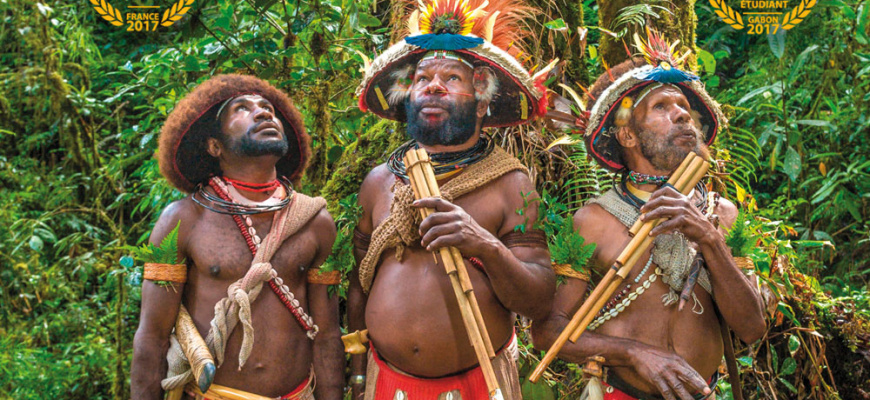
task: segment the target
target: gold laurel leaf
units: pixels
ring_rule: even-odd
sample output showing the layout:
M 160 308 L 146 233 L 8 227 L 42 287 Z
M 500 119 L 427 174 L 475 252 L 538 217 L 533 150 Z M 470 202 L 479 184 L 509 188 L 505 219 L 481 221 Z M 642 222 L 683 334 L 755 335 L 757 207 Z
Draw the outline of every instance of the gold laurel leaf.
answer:
M 727 24 L 738 30 L 742 30 L 744 27 L 742 17 L 740 13 L 726 4 L 725 0 L 708 0 L 717 15 Z
M 123 26 L 123 19 L 122 15 L 119 10 L 113 7 L 108 1 L 104 0 L 89 0 L 95 10 L 102 18 L 110 23 L 115 26 Z
M 787 30 L 792 28 L 801 22 L 808 16 L 812 9 L 816 4 L 818 0 L 801 0 L 800 4 L 789 12 L 785 13 L 781 26 L 781 28 Z
M 161 20 L 161 26 L 171 26 L 175 22 L 181 19 L 189 10 L 191 5 L 193 4 L 194 0 L 179 0 L 165 11 Z

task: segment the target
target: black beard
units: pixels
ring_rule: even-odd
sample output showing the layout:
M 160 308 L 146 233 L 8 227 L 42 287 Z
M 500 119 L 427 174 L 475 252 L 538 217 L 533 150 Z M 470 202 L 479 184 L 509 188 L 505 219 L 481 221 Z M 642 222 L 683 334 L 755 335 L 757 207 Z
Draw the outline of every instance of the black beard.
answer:
M 265 141 L 257 141 L 251 138 L 254 132 L 260 125 L 259 123 L 251 126 L 246 133 L 236 140 L 226 139 L 224 144 L 231 153 L 241 157 L 257 157 L 271 155 L 279 157 L 283 157 L 288 151 L 288 144 L 286 136 L 282 134 L 282 140 L 278 141 L 271 140 Z
M 640 149 L 643 156 L 659 171 L 674 171 L 690 152 L 694 152 L 702 157 L 704 153 L 699 130 L 692 125 L 687 124 L 685 125 L 673 125 L 667 136 L 664 140 L 656 138 L 656 134 L 648 130 L 637 130 L 640 141 Z M 696 138 L 696 142 L 693 148 L 687 150 L 683 147 L 679 147 L 674 144 L 674 140 L 679 136 L 687 132 L 693 134 Z
M 409 136 L 417 142 L 423 145 L 440 145 L 451 146 L 465 143 L 475 134 L 477 118 L 476 114 L 477 100 L 470 102 L 464 107 L 456 103 L 439 103 L 449 114 L 449 118 L 439 125 L 433 126 L 428 126 L 425 121 L 419 120 L 419 113 L 423 106 L 418 103 L 412 103 L 409 96 L 405 101 L 405 108 L 407 119 L 407 131 Z

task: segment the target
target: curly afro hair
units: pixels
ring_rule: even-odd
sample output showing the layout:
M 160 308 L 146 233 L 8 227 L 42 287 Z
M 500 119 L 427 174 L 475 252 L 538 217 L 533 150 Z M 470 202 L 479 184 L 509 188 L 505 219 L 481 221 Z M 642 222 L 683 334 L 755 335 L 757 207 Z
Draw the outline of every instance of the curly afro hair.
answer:
M 260 95 L 271 102 L 284 126 L 288 144 L 288 153 L 276 163 L 277 175 L 286 177 L 296 185 L 304 173 L 307 163 L 311 156 L 310 139 L 304 127 L 302 118 L 292 101 L 286 94 L 265 81 L 252 76 L 235 74 L 216 75 L 199 85 L 179 102 L 169 116 L 160 132 L 158 158 L 161 173 L 173 186 L 186 193 L 191 193 L 197 185 L 204 182 L 212 176 L 221 174 L 218 161 L 207 152 L 206 139 L 220 134 L 220 125 L 217 120 L 217 111 L 221 103 L 228 99 L 241 95 L 252 94 Z

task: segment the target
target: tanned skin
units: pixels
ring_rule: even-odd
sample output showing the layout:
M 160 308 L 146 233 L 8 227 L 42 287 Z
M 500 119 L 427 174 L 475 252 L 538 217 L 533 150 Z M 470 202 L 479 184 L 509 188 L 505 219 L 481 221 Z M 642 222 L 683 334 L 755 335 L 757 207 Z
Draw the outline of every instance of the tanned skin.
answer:
M 403 371 L 420 377 L 440 377 L 470 368 L 478 364 L 466 332 L 450 281 L 442 264 L 435 264 L 432 253 L 443 247 L 454 246 L 466 257 L 477 257 L 484 263 L 486 274 L 465 262 L 492 342 L 497 349 L 511 339 L 515 312 L 532 318 L 547 316 L 555 288 L 555 278 L 550 266 L 548 249 L 524 247 L 506 248 L 498 238 L 512 232 L 514 227 L 537 219 L 537 208 L 529 206 L 524 217 L 515 211 L 523 207 L 522 193 L 534 193 L 534 185 L 524 173 L 516 171 L 505 175 L 487 185 L 457 199 L 455 203 L 433 198 L 416 201 L 414 207 L 431 207 L 437 211 L 421 222 L 422 243 L 405 248 L 401 262 L 396 259 L 394 249 L 385 250 L 381 257 L 370 293 L 366 296 L 363 292 L 358 277 L 358 267 L 351 276 L 349 295 L 349 331 L 368 328 L 370 338 L 383 358 Z M 416 70 L 410 100 L 425 103 L 431 99 L 461 103 L 473 101 L 473 97 L 457 93 L 474 94 L 472 70 L 455 60 L 429 60 L 420 63 Z M 373 170 L 364 181 L 358 198 L 364 212 L 357 228 L 369 236 L 389 215 L 393 195 L 390 189 L 396 178 L 383 164 Z M 455 146 L 422 146 L 429 152 L 454 152 L 469 148 L 479 140 L 479 132 L 488 104 L 482 101 L 477 104 L 476 133 L 465 143 Z M 446 120 L 448 112 L 442 108 L 426 106 L 420 110 L 420 119 L 434 125 Z M 352 374 L 365 375 L 366 355 L 357 355 L 352 358 Z M 362 398 L 365 385 L 353 385 L 353 399 Z M 357 248 L 355 253 L 358 263 L 366 254 Z
M 317 377 L 315 396 L 319 399 L 338 399 L 342 397 L 344 359 L 339 327 L 338 298 L 327 294 L 327 285 L 307 283 L 306 275 L 309 268 L 319 267 L 330 253 L 336 232 L 332 218 L 325 208 L 296 233 L 284 241 L 271 260 L 274 269 L 318 325 L 319 332 L 313 343 L 294 317 L 267 285 L 252 304 L 252 322 L 255 332 L 252 352 L 243 368 L 239 370 L 239 354 L 243 333 L 240 325 L 230 334 L 223 364 L 217 370 L 214 383 L 264 396 L 276 397 L 286 395 L 307 379 L 312 364 Z M 181 303 L 186 306 L 201 335 L 206 336 L 213 318 L 215 304 L 226 296 L 229 285 L 243 277 L 250 267 L 253 256 L 231 216 L 218 214 L 195 204 L 189 196 L 171 204 L 161 215 L 150 237 L 150 242 L 157 244 L 180 222 L 178 245 L 180 256 L 186 259 L 188 266 L 187 284 L 174 284 L 174 289 L 163 288 L 147 280 L 143 282 L 140 324 L 135 336 L 131 383 L 133 399 L 163 399 L 160 383 L 167 371 L 166 355 L 170 335 Z M 243 96 L 232 101 L 222 114 L 221 126 L 227 139 L 239 139 L 254 124 L 260 124 L 249 134 L 254 141 L 286 140 L 283 127 L 270 103 L 260 96 Z M 226 177 L 249 182 L 264 183 L 275 179 L 277 156 L 241 157 L 229 151 L 221 140 L 209 138 L 209 153 L 220 160 L 220 166 Z M 274 213 L 251 215 L 256 230 L 263 239 L 270 230 Z M 266 200 L 272 193 L 239 192 L 255 201 Z
M 736 266 L 724 241 L 724 229 L 731 226 L 738 212 L 734 204 L 722 198 L 715 212 L 720 216 L 721 225 L 718 231 L 693 204 L 698 198 L 690 199 L 671 188 L 655 190 L 650 200 L 641 209 L 644 219 L 669 218 L 651 232 L 652 236 L 680 231 L 706 259 L 715 298 L 699 285 L 693 289 L 705 311 L 700 315 L 692 312 L 694 302 L 690 300 L 681 312 L 675 306 L 663 307 L 661 298 L 669 289 L 660 278 L 619 315 L 592 331 L 586 331 L 576 343 L 567 342 L 558 357 L 578 364 L 590 356 L 601 355 L 606 359 L 606 365 L 627 383 L 647 393 L 657 393 L 668 399 L 691 399 L 694 393 L 709 393 L 706 382 L 718 368 L 724 353 L 719 323 L 714 308 L 714 299 L 725 320 L 743 342 L 752 343 L 763 335 L 765 326 L 760 297 L 749 280 Z M 636 123 L 620 130 L 617 137 L 630 170 L 652 175 L 669 175 L 676 166 L 663 170 L 657 168 L 641 152 L 639 135 L 631 126 L 655 134 L 654 139 L 679 149 L 678 164 L 692 148 L 703 148 L 699 135 L 671 135 L 671 127 L 692 124 L 688 100 L 678 89 L 666 85 L 651 92 L 634 110 L 632 116 Z M 574 227 L 586 240 L 597 244 L 591 263 L 603 276 L 630 240 L 628 229 L 613 216 L 596 204 L 583 206 L 574 216 Z M 546 351 L 582 304 L 587 284 L 579 279 L 568 279 L 557 290 L 555 302 L 550 317 L 532 324 L 535 347 Z M 640 259 L 625 282 L 632 282 L 650 257 L 650 249 Z M 655 185 L 641 185 L 640 189 L 650 191 L 657 189 Z

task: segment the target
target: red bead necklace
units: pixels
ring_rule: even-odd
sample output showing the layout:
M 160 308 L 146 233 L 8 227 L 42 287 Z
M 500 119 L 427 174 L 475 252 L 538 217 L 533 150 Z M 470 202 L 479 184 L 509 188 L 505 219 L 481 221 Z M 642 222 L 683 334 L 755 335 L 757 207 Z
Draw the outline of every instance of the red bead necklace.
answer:
M 276 189 L 280 186 L 280 182 L 276 179 L 266 183 L 254 183 L 246 182 L 225 177 L 222 179 L 237 189 L 250 192 L 256 192 L 260 193 L 270 191 Z
M 268 284 L 272 291 L 277 295 L 279 299 L 290 311 L 305 331 L 310 331 L 313 329 L 299 311 L 284 294 L 276 283 L 274 279 L 270 279 Z M 246 226 L 240 215 L 233 214 L 232 217 L 240 231 L 253 255 L 255 256 L 260 243 L 256 243 Z M 215 192 L 225 201 L 231 202 L 232 200 L 226 192 L 218 185 L 213 180 L 209 180 L 209 184 Z

